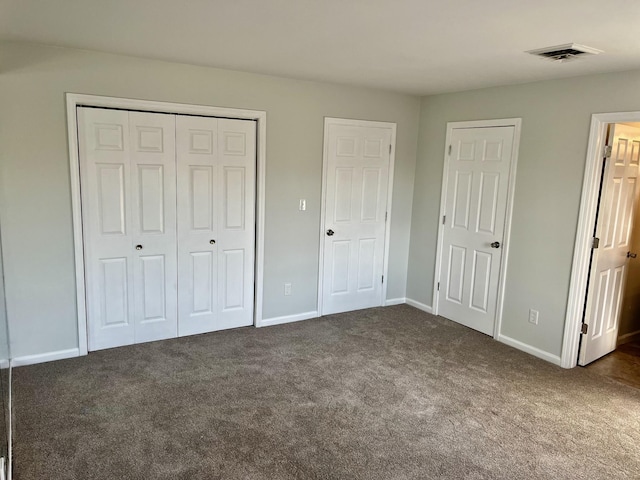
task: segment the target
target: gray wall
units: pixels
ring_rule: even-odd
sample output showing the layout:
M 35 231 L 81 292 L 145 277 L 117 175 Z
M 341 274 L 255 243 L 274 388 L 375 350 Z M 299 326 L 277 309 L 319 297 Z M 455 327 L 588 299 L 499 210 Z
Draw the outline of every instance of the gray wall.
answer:
M 77 337 L 70 188 L 64 92 L 69 92 L 263 110 L 268 114 L 264 319 L 316 310 L 322 157 L 323 116 L 330 116 L 394 122 L 398 125 L 390 252 L 388 298 L 405 297 L 405 292 L 420 100 L 416 97 L 374 90 L 310 82 L 76 50 L 19 44 L 4 44 L 0 46 L 0 167 L 3 171 L 0 210 L 5 261 L 7 301 L 13 357 L 56 351 L 77 347 Z M 283 297 L 283 283 L 293 283 L 293 296 Z M 298 198 L 307 198 L 307 212 L 298 212 Z
M 436 243 L 446 127 L 446 122 L 514 117 L 522 117 L 523 123 L 517 174 L 510 252 L 507 272 L 502 334 L 554 355 L 560 355 L 574 245 L 591 115 L 595 113 L 640 110 L 640 71 L 589 76 L 426 97 L 422 99 L 420 129 L 414 198 L 407 292 L 408 297 L 432 306 Z M 535 326 L 527 322 L 529 307 L 540 311 L 539 325 Z
M 8 368 L 8 362 L 10 358 L 8 328 L 8 321 L 6 313 L 5 291 L 4 286 L 4 277 L 2 253 L 2 247 L 0 241 L 0 369 Z M 0 434 L 0 444 L 3 437 Z M 0 424 L 4 418 L 4 417 L 0 420 Z M 3 389 L 0 385 L 0 391 Z

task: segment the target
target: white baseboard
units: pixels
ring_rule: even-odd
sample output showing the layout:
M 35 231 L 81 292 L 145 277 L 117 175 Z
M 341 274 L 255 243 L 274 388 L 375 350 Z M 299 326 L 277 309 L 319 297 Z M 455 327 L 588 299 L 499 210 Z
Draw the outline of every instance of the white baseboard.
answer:
M 40 354 L 17 357 L 11 359 L 11 367 L 17 367 L 65 359 L 79 356 L 79 348 L 74 348 L 72 349 L 62 350 Z
M 403 297 L 399 298 L 388 299 L 384 301 L 383 306 L 388 306 L 404 304 L 406 303 L 406 298 Z
M 621 345 L 627 343 L 629 343 L 636 340 L 640 340 L 640 330 L 639 330 L 632 332 L 619 336 L 617 340 L 617 345 Z
M 425 312 L 432 314 L 433 312 L 432 306 L 430 306 L 412 299 L 408 298 L 406 298 L 406 304 L 407 304 Z
M 257 327 L 263 327 L 289 323 L 306 320 L 318 317 L 318 311 L 311 311 L 298 314 L 291 315 L 271 318 L 269 319 L 263 319 Z
M 561 366 L 561 357 L 556 355 L 551 354 L 547 352 L 514 339 L 504 335 L 499 334 L 497 338 L 498 341 L 541 359 L 545 360 L 558 366 Z

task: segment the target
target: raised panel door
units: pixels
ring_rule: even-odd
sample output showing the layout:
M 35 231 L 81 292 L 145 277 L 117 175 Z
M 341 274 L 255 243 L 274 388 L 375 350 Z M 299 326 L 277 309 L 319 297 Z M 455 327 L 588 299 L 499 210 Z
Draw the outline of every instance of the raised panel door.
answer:
M 509 174 L 511 166 L 514 126 L 484 128 L 458 128 L 453 130 L 447 175 L 448 179 L 445 202 L 442 269 L 438 299 L 438 314 L 487 334 L 493 334 L 496 313 L 499 269 L 501 263 Z
M 382 282 L 387 196 L 389 177 L 391 128 L 329 124 L 326 133 L 327 148 L 326 167 L 325 230 L 331 234 L 324 234 L 322 302 L 322 314 L 328 314 L 379 306 L 382 302 Z

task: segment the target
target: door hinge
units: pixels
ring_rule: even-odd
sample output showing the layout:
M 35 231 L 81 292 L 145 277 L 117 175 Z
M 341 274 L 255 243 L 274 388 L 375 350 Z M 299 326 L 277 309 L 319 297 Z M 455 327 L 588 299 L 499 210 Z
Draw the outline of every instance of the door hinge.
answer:
M 604 158 L 610 158 L 612 154 L 612 146 L 608 146 L 608 145 L 604 147 L 604 151 L 603 154 Z
M 452 151 L 452 145 L 449 145 L 448 148 L 448 155 L 451 155 Z
M 382 275 L 381 282 L 382 284 L 384 281 L 384 275 Z
M 588 324 L 584 323 L 583 323 L 581 327 L 581 334 L 587 334 L 588 330 Z
M 437 285 L 437 291 L 441 290 L 440 289 L 440 282 L 438 282 Z
M 443 225 L 445 225 L 446 221 L 446 215 L 443 215 L 442 222 Z
M 392 152 L 392 146 L 390 143 L 389 148 L 389 154 L 393 153 Z
M 600 239 L 598 237 L 594 237 L 592 241 L 592 248 L 595 249 L 599 248 L 599 243 Z
M 385 222 L 387 222 L 388 216 L 388 212 L 385 212 Z

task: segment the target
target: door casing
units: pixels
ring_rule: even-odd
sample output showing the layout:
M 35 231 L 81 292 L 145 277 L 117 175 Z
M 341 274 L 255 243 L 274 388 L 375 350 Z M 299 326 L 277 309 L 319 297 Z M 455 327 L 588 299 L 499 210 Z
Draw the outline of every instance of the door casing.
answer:
M 329 125 L 341 125 L 367 127 L 391 128 L 391 148 L 389 164 L 389 172 L 387 198 L 387 220 L 385 224 L 384 252 L 383 261 L 383 274 L 384 280 L 382 286 L 380 303 L 381 307 L 385 304 L 387 296 L 390 229 L 392 217 L 392 206 L 394 171 L 396 144 L 396 137 L 397 123 L 329 117 L 325 117 L 324 122 L 322 190 L 320 207 L 321 211 L 319 239 L 319 267 L 317 309 L 318 316 L 322 316 L 323 300 L 324 254 L 325 219 L 326 187 L 328 168 L 328 144 L 329 140 L 328 131 Z
M 561 368 L 572 368 L 577 366 L 585 296 L 589 271 L 589 266 L 593 233 L 595 228 L 601 172 L 603 152 L 606 140 L 606 132 L 608 124 L 634 122 L 640 122 L 640 111 L 630 112 L 601 113 L 592 115 L 586 160 L 575 245 L 573 259 L 561 356 Z
M 82 224 L 80 185 L 80 160 L 78 152 L 78 126 L 76 108 L 81 106 L 111 108 L 152 112 L 220 117 L 257 121 L 256 176 L 256 223 L 254 313 L 254 326 L 261 327 L 263 306 L 264 256 L 265 191 L 266 183 L 266 124 L 267 116 L 265 111 L 252 110 L 185 104 L 67 93 L 66 101 L 67 124 L 70 170 L 75 267 L 78 340 L 78 355 L 88 355 L 85 271 L 84 258 L 84 240 Z
M 438 315 L 438 283 L 441 278 L 442 269 L 443 243 L 444 228 L 442 221 L 446 204 L 449 160 L 448 150 L 454 129 L 471 128 L 503 127 L 508 126 L 514 127 L 514 135 L 512 149 L 512 157 L 509 175 L 507 194 L 502 258 L 500 263 L 497 299 L 493 338 L 500 340 L 500 332 L 504 300 L 504 293 L 505 277 L 510 246 L 510 237 L 516 174 L 522 121 L 521 117 L 504 119 L 455 122 L 448 122 L 447 126 L 444 149 L 444 158 L 440 205 L 438 221 L 438 228 L 435 272 L 433 286 L 433 300 L 432 311 L 434 315 Z

